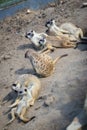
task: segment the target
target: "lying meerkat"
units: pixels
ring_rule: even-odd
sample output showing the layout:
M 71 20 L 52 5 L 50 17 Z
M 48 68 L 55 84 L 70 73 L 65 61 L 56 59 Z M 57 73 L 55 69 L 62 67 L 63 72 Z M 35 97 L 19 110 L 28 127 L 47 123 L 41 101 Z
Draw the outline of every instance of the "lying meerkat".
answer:
M 56 24 L 54 19 L 50 19 L 52 20 L 46 22 L 45 26 L 47 27 L 50 34 L 51 35 L 57 35 L 58 33 L 63 34 L 61 33 L 67 34 L 69 32 L 63 29 L 60 29 Z
M 55 49 L 56 48 L 75 48 L 77 44 L 78 43 L 72 42 L 67 38 L 63 36 L 60 37 L 60 36 L 53 37 L 53 36 L 49 38 L 47 36 L 47 43 L 45 49 L 44 48 L 42 52 L 45 50 L 51 50 L 51 51 Z
M 31 74 L 24 74 L 20 76 L 19 76 L 17 80 L 12 84 L 12 90 L 17 92 L 18 93 L 22 86 L 29 87 L 27 86 L 31 85 L 31 83 L 35 83 L 36 85 L 36 87 L 39 83 L 39 81 L 37 77 Z M 21 96 L 18 96 L 15 102 L 9 106 L 10 108 L 15 106 L 16 104 L 17 106 L 18 101 L 19 103 L 20 97 Z
M 83 33 L 82 29 L 75 26 L 74 24 L 70 23 L 62 23 L 64 24 L 60 24 L 62 25 L 58 28 L 63 29 L 67 31 L 77 39 L 79 40 L 79 39 L 83 37 Z
M 59 37 L 61 36 L 55 36 L 57 37 L 53 36 L 49 36 L 44 33 L 38 33 L 34 31 L 30 31 L 30 32 L 26 34 L 26 37 L 30 39 L 31 39 L 32 43 L 36 46 L 36 48 L 40 49 L 44 48 L 43 49 L 45 48 L 47 50 L 54 50 L 54 48 L 72 48 L 73 46 L 73 48 L 77 45 L 74 43 L 69 41 L 68 38 L 67 38 L 63 36 Z
M 25 37 L 27 38 L 32 42 L 36 49 L 43 49 L 46 44 L 46 40 L 47 34 L 43 33 L 37 33 L 33 30 L 30 30 L 30 31 L 26 33 Z
M 13 108 L 12 108 L 11 113 L 12 119 L 5 125 L 8 125 L 15 120 L 16 116 L 16 115 L 24 122 L 28 122 L 29 120 L 29 118 L 25 117 L 26 112 L 28 108 L 32 105 L 34 105 L 35 100 L 37 99 L 41 88 L 41 83 L 39 79 L 38 79 L 35 75 L 33 80 L 33 77 L 30 77 L 28 81 L 27 79 L 24 84 L 25 85 L 22 85 L 20 89 L 18 91 L 18 96 L 20 96 L 20 98 L 16 104 L 10 107 L 15 107 Z
M 25 54 L 25 58 L 28 58 L 30 61 L 32 65 L 34 70 L 35 70 L 35 72 L 41 76 L 45 77 L 50 76 L 53 72 L 54 71 L 56 62 L 61 58 L 67 56 L 67 54 L 61 55 L 63 56 L 58 57 L 54 60 L 48 55 L 45 53 L 38 53 L 31 49 L 29 49 Z
M 70 40 L 70 41 L 75 41 L 76 42 L 77 41 L 77 38 L 75 37 L 75 35 L 72 34 L 71 32 L 69 31 L 74 30 L 75 27 L 74 27 L 74 25 L 72 26 L 72 28 L 66 29 L 66 30 L 62 27 L 62 24 L 61 27 L 59 27 L 56 24 L 54 19 L 51 19 L 50 21 L 47 21 L 45 25 L 48 29 L 46 30 L 46 32 L 48 35 L 56 35 L 61 37 L 61 36 L 63 37 L 63 36 L 69 39 L 68 40 Z M 77 36 L 79 33 L 76 33 Z M 68 25 L 67 26 L 68 26 Z M 67 27 L 68 28 L 68 27 Z M 70 29 L 70 30 L 69 30 Z M 76 31 L 76 30 L 75 30 Z M 79 31 L 78 32 L 79 32 Z

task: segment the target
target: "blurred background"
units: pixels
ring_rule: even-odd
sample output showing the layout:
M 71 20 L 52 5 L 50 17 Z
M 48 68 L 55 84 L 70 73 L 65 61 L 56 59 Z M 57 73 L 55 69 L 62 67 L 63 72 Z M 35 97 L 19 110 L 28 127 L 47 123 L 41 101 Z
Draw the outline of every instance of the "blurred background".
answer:
M 46 6 L 50 3 L 55 1 L 56 2 L 59 0 L 0 0 L 0 19 L 4 18 L 5 17 L 13 14 L 20 10 L 25 8 L 34 9 L 35 10 L 40 9 Z

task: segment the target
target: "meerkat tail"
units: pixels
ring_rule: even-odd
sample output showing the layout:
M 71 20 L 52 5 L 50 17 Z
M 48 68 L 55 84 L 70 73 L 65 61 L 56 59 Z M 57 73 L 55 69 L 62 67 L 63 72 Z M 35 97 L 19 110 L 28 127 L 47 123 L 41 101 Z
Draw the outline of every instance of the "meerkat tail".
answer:
M 22 121 L 26 123 L 29 122 L 30 119 L 22 116 L 21 114 L 20 118 Z
M 55 65 L 57 61 L 64 57 L 68 56 L 68 54 L 63 54 L 65 55 L 61 55 L 61 56 L 56 58 L 53 62 Z
M 16 108 L 14 108 L 11 110 L 11 114 L 12 118 L 6 125 L 6 126 L 12 123 L 15 119 L 15 112 Z
M 24 116 L 26 112 L 26 108 L 24 107 L 21 112 L 21 115 L 19 117 L 22 121 L 26 123 L 27 121 L 28 123 L 29 119 L 25 117 Z

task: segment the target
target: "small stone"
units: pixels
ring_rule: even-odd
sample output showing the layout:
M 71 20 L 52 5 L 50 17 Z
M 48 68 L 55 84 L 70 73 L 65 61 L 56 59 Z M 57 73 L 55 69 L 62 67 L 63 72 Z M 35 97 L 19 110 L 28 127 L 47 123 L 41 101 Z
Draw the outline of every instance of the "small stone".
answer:
M 44 102 L 44 105 L 47 106 L 48 106 L 54 102 L 55 98 L 56 97 L 50 96 L 49 97 L 48 96 Z
M 11 54 L 5 54 L 7 55 L 2 55 L 1 58 L 2 60 L 6 60 L 11 59 Z

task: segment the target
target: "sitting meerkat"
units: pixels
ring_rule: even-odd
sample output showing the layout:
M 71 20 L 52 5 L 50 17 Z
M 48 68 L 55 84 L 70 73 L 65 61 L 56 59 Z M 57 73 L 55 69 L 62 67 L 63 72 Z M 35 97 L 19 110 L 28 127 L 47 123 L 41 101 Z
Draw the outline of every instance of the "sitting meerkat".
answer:
M 30 61 L 32 65 L 34 70 L 35 70 L 35 72 L 41 76 L 45 77 L 50 76 L 53 72 L 54 71 L 56 62 L 61 58 L 67 56 L 67 54 L 61 55 L 63 56 L 58 57 L 54 60 L 48 55 L 45 53 L 47 52 L 43 53 L 38 53 L 31 49 L 29 49 L 25 54 L 25 58 L 28 58 Z
M 74 43 L 69 41 L 68 38 L 67 38 L 63 36 L 59 37 L 61 36 L 55 36 L 57 37 L 53 36 L 49 36 L 44 33 L 38 33 L 34 31 L 30 31 L 30 32 L 26 34 L 26 37 L 30 39 L 31 39 L 32 43 L 36 46 L 36 48 L 40 49 L 44 48 L 43 49 L 45 48 L 47 50 L 54 50 L 56 48 L 72 48 L 73 46 L 73 48 L 77 45 Z M 41 40 L 42 35 L 43 37 Z
M 34 105 L 35 100 L 38 98 L 39 93 L 41 89 L 41 83 L 39 79 L 35 76 L 34 75 L 34 79 L 30 77 L 31 80 L 26 80 L 24 84 L 25 85 L 22 85 L 20 89 L 18 91 L 18 96 L 20 96 L 20 98 L 16 103 L 16 104 L 10 107 L 15 107 L 13 108 L 12 108 L 11 113 L 12 119 L 5 125 L 8 125 L 15 120 L 16 116 L 16 115 L 24 122 L 28 122 L 29 120 L 29 118 L 25 117 L 26 112 L 28 108 L 32 105 Z
M 43 33 L 37 33 L 33 30 L 30 30 L 30 31 L 26 33 L 25 37 L 27 38 L 32 42 L 36 49 L 43 49 L 46 44 L 46 40 L 47 34 Z
M 48 29 L 46 31 L 47 34 L 50 35 L 60 36 L 61 37 L 62 36 L 63 38 L 63 36 L 67 38 L 69 38 L 67 39 L 71 41 L 74 42 L 72 41 L 77 42 L 78 40 L 75 36 L 74 34 L 73 36 L 72 32 L 71 34 L 68 29 L 66 30 L 61 27 L 63 26 L 59 27 L 57 26 L 54 19 L 49 20 L 51 21 L 47 21 L 45 25 Z M 73 28 L 72 29 L 73 31 Z M 77 35 L 78 35 L 78 34 L 77 33 Z

